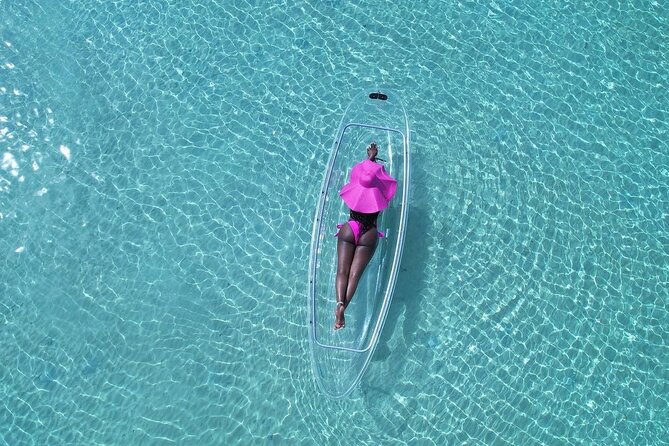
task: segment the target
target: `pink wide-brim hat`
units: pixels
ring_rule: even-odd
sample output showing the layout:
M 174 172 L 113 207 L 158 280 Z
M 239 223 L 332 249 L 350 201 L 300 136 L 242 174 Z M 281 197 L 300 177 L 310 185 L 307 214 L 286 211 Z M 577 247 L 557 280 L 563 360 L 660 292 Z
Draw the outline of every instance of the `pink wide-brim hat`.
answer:
M 393 197 L 396 191 L 397 185 L 397 181 L 389 175 L 386 172 L 382 165 L 369 160 L 365 160 L 355 165 L 352 170 L 350 182 L 341 188 L 340 195 L 349 208 L 355 211 L 363 213 L 375 213 L 387 208 L 389 202 Z

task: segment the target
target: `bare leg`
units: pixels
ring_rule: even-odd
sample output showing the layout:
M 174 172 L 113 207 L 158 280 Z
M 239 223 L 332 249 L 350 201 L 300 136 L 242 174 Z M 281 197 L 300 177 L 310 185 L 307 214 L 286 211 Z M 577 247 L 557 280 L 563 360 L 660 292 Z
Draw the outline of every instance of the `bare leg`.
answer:
M 345 323 L 344 312 L 347 301 L 346 299 L 347 295 L 348 284 L 351 266 L 356 249 L 355 241 L 353 233 L 349 225 L 345 223 L 339 232 L 337 246 L 337 272 L 335 285 L 336 297 L 337 302 L 342 302 L 343 305 L 338 304 L 336 310 L 335 329 L 343 328 Z
M 375 251 L 378 239 L 378 234 L 376 228 L 371 228 L 360 237 L 351 264 L 347 283 L 346 298 L 344 308 L 350 303 L 356 290 L 360 279 L 366 267 L 369 263 Z

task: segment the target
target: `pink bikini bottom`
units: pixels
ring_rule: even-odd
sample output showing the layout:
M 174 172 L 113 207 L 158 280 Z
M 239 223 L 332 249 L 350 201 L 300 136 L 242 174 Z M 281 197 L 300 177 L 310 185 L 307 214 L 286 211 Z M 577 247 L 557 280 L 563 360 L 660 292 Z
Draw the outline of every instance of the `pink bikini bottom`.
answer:
M 351 219 L 347 222 L 352 230 L 354 237 L 354 243 L 357 247 L 359 239 L 362 234 L 363 225 L 359 222 Z M 377 230 L 378 237 L 385 237 L 385 234 L 382 232 Z M 338 224 L 336 228 L 340 229 L 344 226 L 345 222 L 344 224 Z M 339 236 L 339 230 L 335 235 L 335 236 Z

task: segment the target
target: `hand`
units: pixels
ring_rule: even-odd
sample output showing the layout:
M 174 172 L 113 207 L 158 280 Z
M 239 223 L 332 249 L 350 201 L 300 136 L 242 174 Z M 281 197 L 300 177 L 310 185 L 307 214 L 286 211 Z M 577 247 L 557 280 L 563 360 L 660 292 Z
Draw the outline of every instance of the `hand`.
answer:
M 377 144 L 371 144 L 367 149 L 368 160 L 375 161 L 376 157 L 378 153 L 378 149 L 376 145 Z

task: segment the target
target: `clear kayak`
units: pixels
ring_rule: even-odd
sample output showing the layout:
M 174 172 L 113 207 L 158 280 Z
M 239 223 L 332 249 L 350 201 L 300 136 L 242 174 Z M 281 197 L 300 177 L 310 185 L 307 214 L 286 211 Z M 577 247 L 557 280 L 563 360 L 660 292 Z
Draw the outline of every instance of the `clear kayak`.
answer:
M 309 336 L 313 373 L 319 388 L 326 394 L 334 398 L 342 398 L 350 394 L 362 377 L 372 357 L 382 331 L 395 288 L 401 260 L 407 223 L 410 179 L 410 151 L 409 142 L 410 130 L 405 110 L 399 97 L 390 90 L 359 93 L 350 103 L 340 123 L 325 171 L 314 220 L 308 277 Z M 378 158 L 382 159 L 387 172 L 397 180 L 397 191 L 388 208 L 381 212 L 377 224 L 379 231 L 385 232 L 385 237 L 379 239 L 376 252 L 364 272 L 354 296 L 346 311 L 346 327 L 334 332 L 335 290 L 337 254 L 336 224 L 348 221 L 348 209 L 339 196 L 339 191 L 349 180 L 348 176 L 352 166 L 366 158 L 365 149 L 373 140 L 379 147 Z

